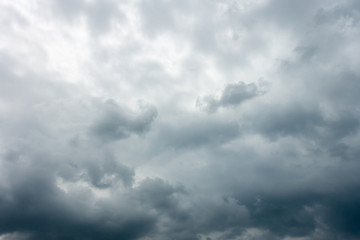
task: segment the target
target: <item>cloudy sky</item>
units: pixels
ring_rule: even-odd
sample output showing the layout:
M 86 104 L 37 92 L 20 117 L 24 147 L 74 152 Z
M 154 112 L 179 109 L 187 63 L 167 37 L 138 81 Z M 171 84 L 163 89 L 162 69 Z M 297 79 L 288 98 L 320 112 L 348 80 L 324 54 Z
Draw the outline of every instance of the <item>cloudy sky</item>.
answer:
M 180 0 L 0 0 L 0 240 L 264 240 L 360 240 L 360 2 L 356 0 Z

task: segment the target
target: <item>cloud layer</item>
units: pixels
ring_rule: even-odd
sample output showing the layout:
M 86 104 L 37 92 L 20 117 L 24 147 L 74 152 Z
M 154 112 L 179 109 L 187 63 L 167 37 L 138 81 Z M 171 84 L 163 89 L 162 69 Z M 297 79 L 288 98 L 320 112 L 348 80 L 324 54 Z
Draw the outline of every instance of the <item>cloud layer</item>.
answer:
M 356 0 L 336 1 L 237 0 L 219 1 L 186 1 L 150 0 L 141 1 L 55 0 L 19 0 L 0 2 L 0 174 L 0 240 L 120 239 L 239 240 L 351 240 L 360 238 L 360 107 L 360 72 L 359 67 L 360 5 Z

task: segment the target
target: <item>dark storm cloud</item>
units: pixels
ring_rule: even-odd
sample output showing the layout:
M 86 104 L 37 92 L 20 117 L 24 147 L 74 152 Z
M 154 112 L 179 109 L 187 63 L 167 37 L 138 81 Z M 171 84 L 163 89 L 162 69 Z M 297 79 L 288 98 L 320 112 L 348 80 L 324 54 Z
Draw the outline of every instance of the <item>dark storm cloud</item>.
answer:
M 183 186 L 172 186 L 160 179 L 146 179 L 137 191 L 142 201 L 159 213 L 162 217 L 163 224 L 167 226 L 164 232 L 159 235 L 165 234 L 164 239 L 170 238 L 179 239 L 197 239 L 199 233 L 207 233 L 211 231 L 222 231 L 228 228 L 233 228 L 243 229 L 246 225 L 248 221 L 248 213 L 246 208 L 230 198 L 226 199 L 209 199 L 205 196 L 198 196 L 196 192 L 185 189 Z
M 138 134 L 142 134 L 146 132 L 150 129 L 151 124 L 157 116 L 157 111 L 155 107 L 149 106 L 144 106 L 140 113 L 136 114 L 129 112 L 129 110 L 119 107 L 115 102 L 111 101 L 107 101 L 103 107 L 104 114 L 96 121 L 90 131 L 97 137 L 105 141 L 113 141 L 129 137 L 132 133 Z
M 79 188 L 77 195 L 70 196 L 66 194 L 55 185 L 54 175 L 52 175 L 49 168 L 45 170 L 40 167 L 33 167 L 24 174 L 24 172 L 19 175 L 18 179 L 11 181 L 11 189 L 2 189 L 1 200 L 1 210 L 2 214 L 0 218 L 1 227 L 0 230 L 3 233 L 22 232 L 30 235 L 27 239 L 77 239 L 81 238 L 96 239 L 116 239 L 121 238 L 134 239 L 153 229 L 154 220 L 151 216 L 147 215 L 147 211 L 142 213 L 136 210 L 137 206 L 133 205 L 133 210 L 125 214 L 124 209 L 120 211 L 121 206 L 116 206 L 110 203 L 97 202 L 97 208 L 92 207 L 91 202 L 92 194 Z
M 286 235 L 294 237 L 305 236 L 309 235 L 316 229 L 315 215 L 305 207 L 310 207 L 312 203 L 311 198 L 304 201 L 301 196 L 296 196 L 287 198 L 273 199 L 261 198 L 258 196 L 251 200 L 253 200 L 248 206 L 251 213 L 251 219 L 255 227 L 268 229 L 272 234 L 279 236 L 284 236 Z
M 95 200 L 93 193 L 88 187 L 75 186 L 65 191 L 58 186 L 56 177 L 58 172 L 65 167 L 66 163 L 52 158 L 51 153 L 44 156 L 37 153 L 33 153 L 23 150 L 21 158 L 2 160 L 1 168 L 3 172 L 2 177 L 7 182 L 8 186 L 1 186 L 0 197 L 0 234 L 7 233 L 15 233 L 7 237 L 17 239 L 120 239 L 136 239 L 141 236 L 151 234 L 156 231 L 156 224 L 160 216 L 151 213 L 153 207 L 161 212 L 172 211 L 173 205 L 163 206 L 157 202 L 167 202 L 168 197 L 176 192 L 183 193 L 182 189 L 166 184 L 161 180 L 144 180 L 137 188 L 128 188 L 118 196 L 114 195 L 112 200 Z M 117 173 L 116 177 L 122 174 L 126 178 L 133 174 L 126 167 L 109 160 L 99 158 L 96 162 L 103 162 L 102 167 L 91 169 L 89 174 L 95 174 L 91 171 L 102 171 L 107 174 Z M 99 174 L 94 175 L 91 180 L 83 176 L 79 179 L 70 179 L 72 183 L 83 181 L 93 183 Z M 77 168 L 78 173 L 82 174 L 84 167 Z M 156 194 L 158 200 L 154 199 L 151 194 Z M 89 161 L 88 165 L 92 166 L 96 163 Z M 111 185 L 114 190 L 119 187 Z M 98 180 L 95 185 L 99 188 Z M 75 162 L 82 162 L 80 158 Z M 20 163 L 24 167 L 17 167 Z M 13 179 L 13 175 L 18 176 Z
M 262 92 L 259 91 L 257 86 L 253 83 L 247 84 L 243 82 L 239 82 L 234 84 L 228 84 L 222 92 L 220 96 L 218 97 L 211 96 L 207 96 L 197 100 L 197 106 L 203 109 L 209 113 L 214 113 L 219 107 L 225 107 L 236 106 L 261 94 Z
M 108 188 L 113 186 L 117 181 L 121 180 L 126 187 L 130 187 L 133 183 L 134 171 L 126 166 L 118 163 L 112 159 L 104 159 L 104 161 L 100 161 L 102 165 L 96 164 L 96 161 L 89 163 L 87 167 L 87 173 L 91 183 L 96 187 L 101 188 Z
M 360 75 L 356 53 L 359 48 L 359 3 L 357 1 L 299 1 L 272 0 L 256 5 L 257 1 L 186 1 L 180 3 L 165 0 L 142 1 L 129 4 L 131 29 L 123 25 L 116 38 L 104 39 L 104 43 L 96 37 L 111 31 L 113 21 L 124 18 L 115 1 L 52 1 L 52 9 L 65 23 L 78 23 L 83 18 L 90 28 L 85 30 L 94 43 L 91 46 L 103 46 L 106 53 L 114 53 L 103 69 L 93 59 L 80 59 L 78 63 L 91 62 L 96 74 L 89 78 L 88 69 L 78 68 L 80 79 L 90 79 L 88 83 L 64 83 L 59 73 L 65 58 L 59 54 L 59 61 L 50 58 L 49 49 L 62 53 L 62 44 L 52 46 L 40 32 L 58 21 L 48 21 L 43 29 L 23 27 L 37 25 L 30 5 L 7 7 L 1 23 L 5 33 L 11 33 L 8 40 L 29 39 L 44 45 L 44 56 L 38 63 L 11 51 L 21 49 L 30 57 L 32 45 L 20 44 L 18 48 L 3 49 L 0 57 L 0 240 L 166 239 L 192 240 L 227 240 L 227 239 L 262 240 L 354 240 L 360 238 Z M 271 82 L 265 93 L 259 84 L 224 81 L 218 96 L 199 97 L 198 106 L 208 113 L 194 111 L 190 101 L 209 90 L 204 88 L 210 79 L 238 79 L 237 71 L 246 76 L 257 75 L 259 55 L 272 64 L 264 79 Z M 190 48 L 184 52 L 184 59 L 196 59 L 201 67 L 190 78 L 184 73 L 164 73 L 169 65 L 176 67 L 181 62 L 165 55 L 172 50 L 167 40 L 177 36 Z M 146 95 L 154 105 L 139 104 L 138 110 L 130 106 L 133 100 Z M 164 49 L 157 50 L 157 40 L 165 36 L 161 43 Z M 102 54 L 90 49 L 90 56 L 97 58 Z M 170 99 L 177 99 L 169 104 L 162 104 Z M 111 84 L 101 80 L 112 79 Z M 4 34 L 0 42 L 10 34 Z
M 319 110 L 320 109 L 312 109 L 297 103 L 296 103 L 283 106 L 278 105 L 274 106 L 266 106 L 265 108 L 261 113 L 254 116 L 253 122 L 249 123 L 253 125 L 250 129 L 255 129 L 260 133 L 267 136 L 271 137 L 275 137 L 283 135 L 290 135 L 294 136 L 299 135 L 305 135 L 314 133 L 316 127 L 324 124 L 324 121 Z
M 309 239 L 357 239 L 360 235 L 359 227 L 360 223 L 358 218 L 359 210 L 359 190 L 357 186 L 353 186 L 356 188 L 343 189 L 335 193 L 313 192 L 305 190 L 293 194 L 277 195 L 269 192 L 265 193 L 257 192 L 256 195 L 248 195 L 249 199 L 240 198 L 239 201 L 244 203 L 248 208 L 250 212 L 252 225 L 262 229 L 267 229 L 275 236 L 281 238 L 287 236 L 296 237 L 309 236 Z M 324 232 L 325 237 L 317 237 L 313 235 L 317 231 Z
M 57 186 L 55 175 L 63 163 L 56 161 L 46 165 L 39 163 L 38 160 L 29 158 L 32 162 L 27 164 L 21 169 L 17 167 L 18 162 L 6 161 L 1 165 L 7 169 L 6 179 L 8 187 L 2 187 L 0 197 L 0 233 L 6 233 L 10 239 L 45 239 L 137 239 L 143 236 L 150 236 L 159 239 L 175 238 L 180 239 L 196 239 L 199 233 L 204 233 L 214 230 L 226 230 L 230 225 L 234 227 L 241 222 L 246 223 L 248 217 L 247 210 L 232 200 L 211 201 L 203 197 L 198 200 L 193 198 L 197 193 L 190 192 L 180 185 L 174 186 L 161 179 L 146 179 L 140 182 L 137 186 L 118 193 L 113 189 L 112 199 L 95 200 L 92 191 L 85 187 L 78 186 L 65 191 Z M 43 159 L 42 162 L 49 162 L 51 159 Z M 18 178 L 12 178 L 12 174 L 16 174 Z M 86 177 L 82 180 L 88 181 Z M 30 157 L 30 153 L 25 154 Z
M 211 182 L 212 178 L 217 180 L 223 178 L 223 190 L 235 199 L 240 204 L 246 207 L 250 213 L 249 224 L 244 224 L 245 228 L 251 227 L 265 230 L 276 239 L 282 239 L 286 237 L 303 237 L 307 239 L 355 239 L 359 238 L 358 225 L 359 178 L 349 180 L 348 176 L 355 176 L 358 169 L 358 159 L 353 159 L 352 163 L 339 161 L 330 164 L 331 157 L 325 157 L 322 164 L 320 159 L 322 154 L 312 153 L 306 156 L 294 156 L 295 153 L 285 154 L 288 149 L 284 146 L 275 154 L 267 154 L 266 158 L 262 160 L 257 156 L 250 156 L 249 167 L 240 161 L 246 161 L 243 151 L 239 151 L 238 155 L 220 154 L 221 161 L 232 162 L 227 165 L 215 162 L 211 177 L 202 179 Z M 315 161 L 318 163 L 307 167 L 305 161 Z M 281 157 L 281 159 L 271 159 Z

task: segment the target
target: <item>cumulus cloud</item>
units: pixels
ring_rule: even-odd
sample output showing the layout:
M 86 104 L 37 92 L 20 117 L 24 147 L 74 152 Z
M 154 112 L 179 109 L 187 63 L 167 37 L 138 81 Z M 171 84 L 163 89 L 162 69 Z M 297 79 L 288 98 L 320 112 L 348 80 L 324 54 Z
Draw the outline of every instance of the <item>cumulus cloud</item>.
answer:
M 203 109 L 208 112 L 211 113 L 215 112 L 219 107 L 225 107 L 236 106 L 261 94 L 256 85 L 252 83 L 247 84 L 243 82 L 239 82 L 234 84 L 228 84 L 222 92 L 219 97 L 211 96 L 207 96 L 197 100 L 197 106 L 201 109 Z
M 103 115 L 94 124 L 91 128 L 91 133 L 95 136 L 105 141 L 112 141 L 120 139 L 129 137 L 133 133 L 140 134 L 144 133 L 150 129 L 151 124 L 157 115 L 157 111 L 155 107 L 151 106 L 142 106 L 141 113 L 137 114 L 132 113 L 120 107 L 114 102 L 108 101 L 102 107 Z

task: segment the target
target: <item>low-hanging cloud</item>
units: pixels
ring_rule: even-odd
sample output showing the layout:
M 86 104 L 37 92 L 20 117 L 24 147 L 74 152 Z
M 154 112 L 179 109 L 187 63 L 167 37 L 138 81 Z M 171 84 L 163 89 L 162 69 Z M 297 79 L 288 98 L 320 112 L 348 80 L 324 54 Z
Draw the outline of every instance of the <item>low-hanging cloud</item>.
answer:
M 308 0 L 295 2 L 283 0 L 253 1 L 172 1 L 162 0 L 130 1 L 70 0 L 34 1 L 0 1 L 0 240 L 84 240 L 114 239 L 155 240 L 240 240 L 355 240 L 360 238 L 360 149 L 359 72 L 360 4 L 355 0 L 338 1 Z M 234 82 L 246 78 L 246 82 Z M 197 109 L 193 107 L 197 98 Z

